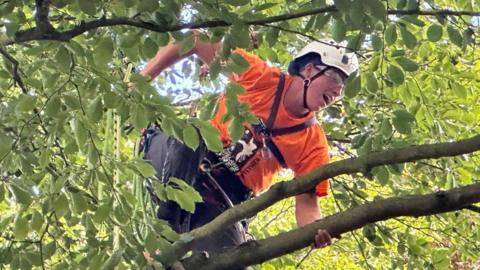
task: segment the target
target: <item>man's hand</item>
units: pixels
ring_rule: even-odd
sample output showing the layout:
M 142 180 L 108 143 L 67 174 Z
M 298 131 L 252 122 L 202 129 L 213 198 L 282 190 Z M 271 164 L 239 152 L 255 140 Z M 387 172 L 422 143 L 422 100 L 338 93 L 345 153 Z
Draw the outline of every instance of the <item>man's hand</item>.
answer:
M 332 238 L 327 230 L 322 229 L 318 229 L 314 239 L 313 246 L 313 248 L 317 249 L 318 248 L 322 248 L 332 244 Z

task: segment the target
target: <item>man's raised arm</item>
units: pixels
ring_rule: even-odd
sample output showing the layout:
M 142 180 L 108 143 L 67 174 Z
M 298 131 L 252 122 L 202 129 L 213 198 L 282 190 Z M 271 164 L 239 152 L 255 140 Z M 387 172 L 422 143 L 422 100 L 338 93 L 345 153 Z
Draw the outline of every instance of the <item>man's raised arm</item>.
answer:
M 210 43 L 201 41 L 199 37 L 200 32 L 196 31 L 192 31 L 195 36 L 195 44 L 192 50 L 182 55 L 180 53 L 181 43 L 174 42 L 160 48 L 157 53 L 156 56 L 149 61 L 146 66 L 141 72 L 142 75 L 147 76 L 153 79 L 160 74 L 163 70 L 176 63 L 182 59 L 187 57 L 193 54 L 197 55 L 204 63 L 209 64 L 215 57 L 217 53 L 222 47 L 222 43 Z

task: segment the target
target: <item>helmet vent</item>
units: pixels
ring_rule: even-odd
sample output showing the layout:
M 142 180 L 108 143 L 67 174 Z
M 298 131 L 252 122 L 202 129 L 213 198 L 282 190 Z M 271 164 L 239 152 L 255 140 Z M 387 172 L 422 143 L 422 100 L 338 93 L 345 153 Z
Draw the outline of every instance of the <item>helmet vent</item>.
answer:
M 345 55 L 343 55 L 341 62 L 345 64 L 348 64 L 349 60 L 349 58 Z

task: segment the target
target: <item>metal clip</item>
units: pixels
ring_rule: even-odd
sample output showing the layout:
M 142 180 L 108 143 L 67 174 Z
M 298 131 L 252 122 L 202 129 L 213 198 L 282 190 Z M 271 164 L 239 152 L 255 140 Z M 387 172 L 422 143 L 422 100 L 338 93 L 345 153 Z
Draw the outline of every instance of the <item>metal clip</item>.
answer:
M 272 157 L 272 153 L 268 147 L 266 143 L 266 137 L 264 136 L 262 136 L 262 143 L 263 145 L 261 151 L 261 156 L 266 160 L 270 160 Z

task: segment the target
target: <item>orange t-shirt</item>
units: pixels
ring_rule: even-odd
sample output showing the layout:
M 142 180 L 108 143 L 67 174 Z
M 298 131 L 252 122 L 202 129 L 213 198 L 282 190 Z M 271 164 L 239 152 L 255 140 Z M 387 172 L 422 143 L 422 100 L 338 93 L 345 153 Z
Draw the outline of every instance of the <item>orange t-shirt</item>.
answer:
M 329 162 L 328 144 L 323 130 L 318 123 L 312 126 L 297 132 L 273 137 L 273 141 L 282 154 L 288 167 L 293 170 L 296 176 L 302 176 L 316 168 Z M 249 103 L 251 112 L 256 116 L 266 122 L 270 114 L 280 76 L 280 70 L 269 66 L 260 58 L 241 49 L 234 50 L 250 63 L 248 70 L 238 75 L 233 75 L 230 79 L 234 82 L 240 84 L 246 89 L 245 93 L 238 96 L 239 101 Z M 259 149 L 240 169 L 237 173 L 244 185 L 251 189 L 254 193 L 258 193 L 268 188 L 271 184 L 272 178 L 282 167 L 274 156 L 269 159 L 263 158 Z M 280 128 L 293 126 L 304 122 L 314 116 L 312 112 L 302 118 L 294 118 L 288 114 L 283 103 L 286 91 L 293 80 L 293 77 L 286 75 L 284 89 L 273 128 Z M 212 120 L 212 124 L 219 129 L 222 142 L 227 146 L 230 142 L 228 127 L 229 122 L 221 123 L 221 118 L 226 113 L 225 96 L 219 98 L 219 107 L 218 111 Z M 325 180 L 319 183 L 316 188 L 316 195 L 321 196 L 327 195 L 329 183 Z

